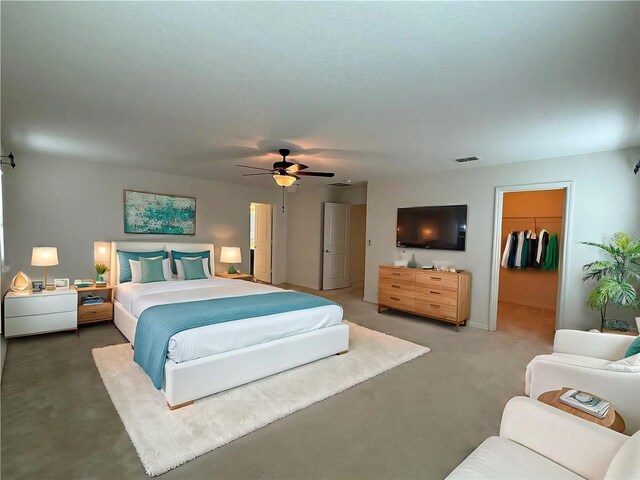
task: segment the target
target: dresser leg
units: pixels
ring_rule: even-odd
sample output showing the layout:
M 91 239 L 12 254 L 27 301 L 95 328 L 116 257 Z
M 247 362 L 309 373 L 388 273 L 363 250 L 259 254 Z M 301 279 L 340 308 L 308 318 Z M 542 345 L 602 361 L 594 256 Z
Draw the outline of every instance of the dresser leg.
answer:
M 454 330 L 455 332 L 459 332 L 459 324 L 457 323 L 456 322 Z

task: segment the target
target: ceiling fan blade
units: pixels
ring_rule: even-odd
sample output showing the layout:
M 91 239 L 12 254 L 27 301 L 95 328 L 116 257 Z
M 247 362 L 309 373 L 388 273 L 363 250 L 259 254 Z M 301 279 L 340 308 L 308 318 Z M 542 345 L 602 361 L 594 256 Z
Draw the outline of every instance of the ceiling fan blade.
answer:
M 303 171 L 301 172 L 297 172 L 297 175 L 304 176 L 308 176 L 327 177 L 334 177 L 336 173 L 328 172 L 307 172 Z
M 294 164 L 287 168 L 285 169 L 289 172 L 293 173 L 298 172 L 305 169 L 310 168 L 306 165 L 298 163 L 294 163 Z
M 236 166 L 241 167 L 254 169 L 258 170 L 262 170 L 271 172 L 272 170 L 272 169 L 257 167 L 246 165 L 241 165 L 237 164 Z
M 272 175 L 272 172 L 264 172 L 266 173 L 262 173 L 246 174 L 241 175 L 243 176 L 249 176 L 266 175 Z

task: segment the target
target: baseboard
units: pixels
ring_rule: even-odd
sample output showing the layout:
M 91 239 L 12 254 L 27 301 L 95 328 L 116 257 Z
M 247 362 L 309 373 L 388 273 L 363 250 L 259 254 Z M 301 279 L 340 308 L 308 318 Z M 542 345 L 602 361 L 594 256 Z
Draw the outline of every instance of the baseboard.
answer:
M 556 307 L 552 306 L 536 304 L 532 303 L 519 301 L 505 300 L 500 300 L 499 298 L 498 303 L 506 303 L 512 305 L 516 305 L 536 308 L 548 310 L 556 310 Z

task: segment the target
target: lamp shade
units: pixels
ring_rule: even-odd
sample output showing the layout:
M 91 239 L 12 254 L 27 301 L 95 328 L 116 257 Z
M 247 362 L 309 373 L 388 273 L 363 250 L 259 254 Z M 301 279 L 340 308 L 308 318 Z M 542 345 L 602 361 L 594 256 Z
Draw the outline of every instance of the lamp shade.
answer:
M 110 242 L 94 242 L 94 262 L 107 264 L 110 262 L 111 252 L 111 246 Z
M 56 247 L 34 247 L 32 253 L 31 266 L 51 266 L 58 265 L 58 256 Z
M 241 263 L 241 249 L 238 247 L 222 247 L 221 250 L 220 261 L 224 263 Z
M 274 174 L 273 177 L 276 182 L 279 186 L 286 187 L 288 187 L 294 184 L 296 180 L 296 177 L 288 175 Z

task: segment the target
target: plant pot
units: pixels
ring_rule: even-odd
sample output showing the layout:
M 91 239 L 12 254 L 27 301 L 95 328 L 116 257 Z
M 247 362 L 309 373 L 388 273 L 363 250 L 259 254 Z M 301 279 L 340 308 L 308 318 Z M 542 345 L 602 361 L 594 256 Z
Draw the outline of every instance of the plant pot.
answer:
M 96 277 L 96 282 L 104 282 L 104 278 L 103 275 L 99 274 L 97 274 Z

